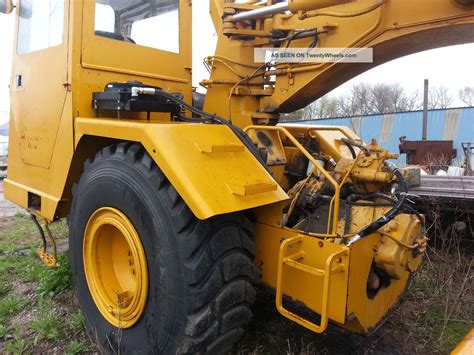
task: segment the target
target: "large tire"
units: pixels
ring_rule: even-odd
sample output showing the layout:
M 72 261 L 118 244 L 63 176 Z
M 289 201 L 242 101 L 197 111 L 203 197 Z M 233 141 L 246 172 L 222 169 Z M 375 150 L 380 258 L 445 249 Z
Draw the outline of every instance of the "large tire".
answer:
M 139 144 L 122 143 L 104 148 L 94 159 L 86 162 L 84 172 L 73 192 L 74 196 L 69 222 L 70 234 L 70 258 L 77 296 L 85 316 L 86 326 L 104 352 L 111 353 L 139 353 L 156 353 L 163 354 L 186 353 L 226 353 L 243 333 L 243 326 L 253 317 L 249 306 L 254 302 L 255 291 L 252 285 L 258 281 L 259 272 L 252 262 L 255 255 L 255 248 L 252 240 L 253 230 L 249 221 L 240 213 L 215 217 L 202 221 L 196 218 L 145 150 Z M 84 269 L 83 252 L 83 239 L 86 226 L 92 214 L 103 207 L 110 207 L 121 211 L 135 227 L 144 249 L 149 280 L 148 295 L 142 317 L 128 329 L 119 329 L 107 321 L 99 311 L 89 290 Z

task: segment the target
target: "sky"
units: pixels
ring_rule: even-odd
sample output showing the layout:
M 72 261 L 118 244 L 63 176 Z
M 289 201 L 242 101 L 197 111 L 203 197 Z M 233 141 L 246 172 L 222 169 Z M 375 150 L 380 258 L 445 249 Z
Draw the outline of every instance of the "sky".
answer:
M 443 85 L 449 88 L 453 97 L 457 98 L 457 93 L 462 87 L 474 85 L 474 68 L 472 64 L 474 56 L 474 44 L 466 44 L 423 52 L 398 59 L 375 68 L 347 82 L 329 94 L 337 95 L 345 94 L 353 83 L 364 82 L 373 84 L 382 82 L 391 83 L 399 83 L 409 91 L 422 90 L 424 79 L 429 79 L 432 86 Z M 200 81 L 207 78 L 209 74 L 202 63 L 204 57 L 214 54 L 217 38 L 208 10 L 207 1 L 201 0 L 198 2 L 207 4 L 203 6 L 193 5 L 193 85 L 198 87 Z M 13 46 L 14 20 L 13 14 L 8 15 L 0 14 L 0 111 L 9 111 L 9 93 L 8 86 L 11 73 L 11 61 Z M 461 105 L 460 100 L 454 100 L 454 106 Z M 0 114 L 0 125 L 6 120 Z

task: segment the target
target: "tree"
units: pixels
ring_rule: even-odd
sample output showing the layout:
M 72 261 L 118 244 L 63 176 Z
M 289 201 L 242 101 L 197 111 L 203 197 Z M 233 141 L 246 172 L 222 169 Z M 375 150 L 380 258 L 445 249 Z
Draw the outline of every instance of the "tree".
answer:
M 407 93 L 399 83 L 389 84 L 383 83 L 372 85 L 365 83 L 358 83 L 351 87 L 348 94 L 337 97 L 325 96 L 304 109 L 304 119 L 310 119 L 342 116 L 347 117 L 359 116 L 371 114 L 381 114 L 394 112 L 413 111 L 421 108 L 420 93 L 416 91 Z
M 363 83 L 359 83 L 352 86 L 348 95 L 341 96 L 334 99 L 334 102 L 338 109 L 339 116 L 358 116 L 364 114 L 370 110 L 370 106 L 371 88 L 369 84 Z
M 380 83 L 372 86 L 370 92 L 370 113 L 380 113 L 395 112 L 399 110 L 399 106 L 402 100 L 404 95 L 404 91 L 402 87 L 398 84 L 390 84 Z
M 471 87 L 467 86 L 465 87 L 459 91 L 459 99 L 463 102 L 468 106 L 470 107 L 474 106 L 474 87 Z
M 423 105 L 421 98 L 421 95 L 419 91 L 412 91 L 412 92 L 405 95 L 405 96 L 402 100 L 401 107 L 403 107 L 404 108 L 396 111 L 400 112 L 414 111 L 422 109 Z
M 339 96 L 331 96 L 327 95 L 322 97 L 306 107 L 293 113 L 285 115 L 284 119 L 288 121 L 317 119 L 321 118 L 362 116 L 372 114 L 381 114 L 419 110 L 423 107 L 422 103 L 420 91 L 407 92 L 400 83 L 380 83 L 372 85 L 363 82 L 352 85 L 347 94 Z M 446 86 L 441 85 L 432 87 L 429 94 L 429 109 L 442 109 L 451 107 L 453 99 Z M 460 98 L 469 106 L 474 105 L 474 87 L 466 87 L 459 92 Z
M 323 96 L 323 97 L 314 102 L 305 108 L 304 111 L 303 118 L 306 120 L 314 119 L 318 118 L 335 117 L 339 116 L 340 114 L 339 106 L 337 100 L 329 96 Z
M 453 101 L 453 99 L 449 92 L 449 89 L 443 85 L 438 86 L 431 87 L 429 91 L 428 109 L 445 109 L 450 107 Z

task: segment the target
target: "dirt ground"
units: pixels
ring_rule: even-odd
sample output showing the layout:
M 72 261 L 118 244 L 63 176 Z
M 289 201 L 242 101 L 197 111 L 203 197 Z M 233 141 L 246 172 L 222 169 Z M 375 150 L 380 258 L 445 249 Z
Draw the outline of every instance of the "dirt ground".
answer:
M 246 334 L 236 345 L 231 354 L 448 354 L 473 326 L 474 302 L 472 255 L 451 255 L 439 250 L 430 249 L 425 264 L 415 276 L 402 304 L 378 331 L 368 336 L 360 336 L 343 330 L 331 325 L 324 334 L 315 334 L 282 317 L 275 309 L 273 292 L 263 287 L 259 287 L 256 302 L 252 308 L 255 317 L 246 328 Z M 61 256 L 61 267 L 55 270 L 45 269 L 38 260 L 33 249 L 38 245 L 37 233 L 28 216 L 18 211 L 5 202 L 0 202 L 0 353 L 25 354 L 60 354 L 97 353 L 97 348 L 84 329 L 82 314 L 73 295 L 71 278 L 65 252 Z M 67 228 L 64 220 L 51 227 L 58 240 L 60 250 L 67 250 Z

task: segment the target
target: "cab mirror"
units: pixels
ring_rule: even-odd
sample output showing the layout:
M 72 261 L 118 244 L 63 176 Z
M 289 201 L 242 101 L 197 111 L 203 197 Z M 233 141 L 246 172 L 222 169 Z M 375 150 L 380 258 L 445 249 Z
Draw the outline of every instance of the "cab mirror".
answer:
M 0 0 L 0 13 L 9 14 L 13 11 L 14 7 L 12 0 Z

